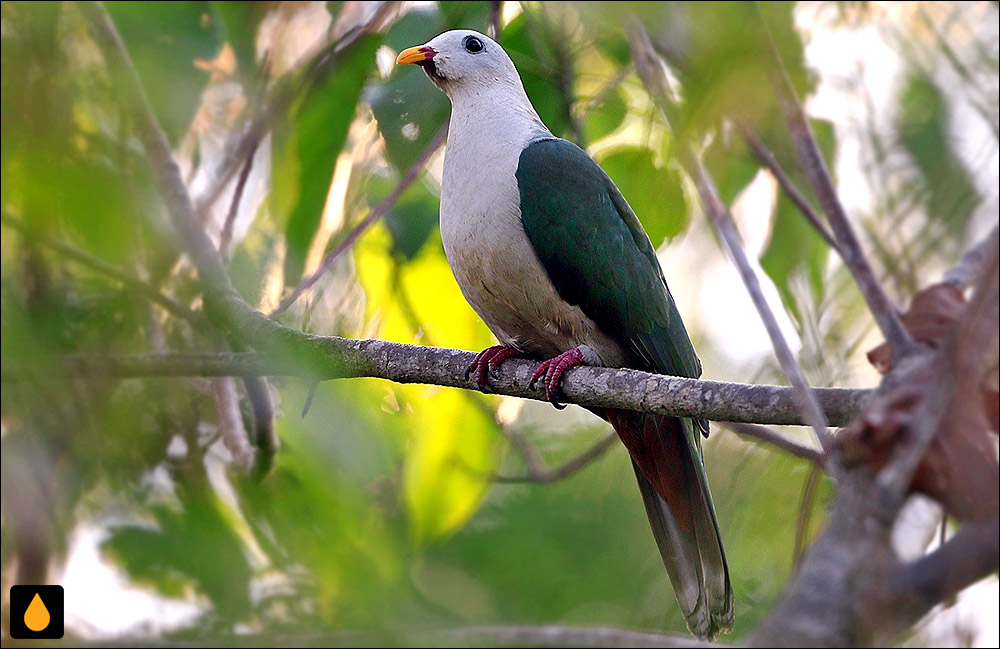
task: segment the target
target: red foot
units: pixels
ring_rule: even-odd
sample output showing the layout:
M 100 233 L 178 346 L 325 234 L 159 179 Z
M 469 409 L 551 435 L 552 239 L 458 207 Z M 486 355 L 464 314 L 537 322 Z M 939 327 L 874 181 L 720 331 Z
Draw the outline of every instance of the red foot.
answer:
M 567 369 L 587 363 L 582 352 L 577 348 L 573 348 L 555 357 L 545 361 L 534 372 L 529 383 L 529 388 L 533 388 L 538 380 L 542 379 L 547 399 L 558 407 L 562 408 L 556 401 L 563 374 Z
M 507 345 L 494 345 L 478 353 L 466 371 L 466 381 L 474 371 L 476 375 L 476 382 L 481 389 L 487 385 L 488 375 L 495 376 L 497 368 L 505 359 L 522 356 L 521 352 L 515 348 Z

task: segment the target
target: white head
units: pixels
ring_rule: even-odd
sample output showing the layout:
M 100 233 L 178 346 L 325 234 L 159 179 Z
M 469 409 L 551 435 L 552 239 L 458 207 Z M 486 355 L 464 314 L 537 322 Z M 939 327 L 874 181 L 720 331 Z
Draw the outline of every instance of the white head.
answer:
M 419 64 L 431 80 L 451 98 L 465 90 L 474 89 L 478 92 L 485 92 L 497 86 L 514 87 L 523 94 L 523 89 L 518 73 L 511 59 L 498 43 L 481 33 L 470 30 L 452 30 L 439 35 L 424 45 L 407 49 L 401 52 L 396 60 L 397 64 Z

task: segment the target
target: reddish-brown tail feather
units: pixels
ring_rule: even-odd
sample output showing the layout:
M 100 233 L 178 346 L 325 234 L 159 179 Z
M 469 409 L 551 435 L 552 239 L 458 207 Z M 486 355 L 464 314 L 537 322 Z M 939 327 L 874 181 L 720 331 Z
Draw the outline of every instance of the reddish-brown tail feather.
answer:
M 605 410 L 605 414 L 630 452 L 651 528 L 686 622 L 692 633 L 703 638 L 713 638 L 721 631 L 730 629 L 733 622 L 733 593 L 716 517 L 701 456 L 700 439 L 691 420 L 619 410 Z

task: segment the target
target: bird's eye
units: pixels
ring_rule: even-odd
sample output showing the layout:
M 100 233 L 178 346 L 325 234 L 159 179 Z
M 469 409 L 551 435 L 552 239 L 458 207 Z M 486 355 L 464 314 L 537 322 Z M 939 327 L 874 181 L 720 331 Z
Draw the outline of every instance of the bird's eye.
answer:
M 478 38 L 474 36 L 468 36 L 464 42 L 464 46 L 467 51 L 471 53 L 477 53 L 481 52 L 484 48 L 483 42 Z

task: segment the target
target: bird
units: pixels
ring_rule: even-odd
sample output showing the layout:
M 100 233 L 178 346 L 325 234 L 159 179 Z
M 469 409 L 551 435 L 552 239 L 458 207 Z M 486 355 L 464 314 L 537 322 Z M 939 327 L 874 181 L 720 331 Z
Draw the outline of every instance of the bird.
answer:
M 467 371 L 483 389 L 505 359 L 520 357 L 543 361 L 532 375 L 531 386 L 541 380 L 547 399 L 558 405 L 560 380 L 569 368 L 580 365 L 626 368 L 693 378 L 701 375 L 701 365 L 671 294 L 652 245 L 639 220 L 610 177 L 581 147 L 551 134 L 534 109 L 511 58 L 496 41 L 474 30 L 452 30 L 397 54 L 397 65 L 418 65 L 452 103 L 440 196 L 440 231 L 446 257 L 465 299 L 501 343 L 478 353 Z M 612 409 L 593 410 L 611 424 L 629 452 L 651 529 L 690 633 L 708 640 L 733 625 L 733 588 L 703 461 L 701 437 L 708 434 L 708 421 Z

